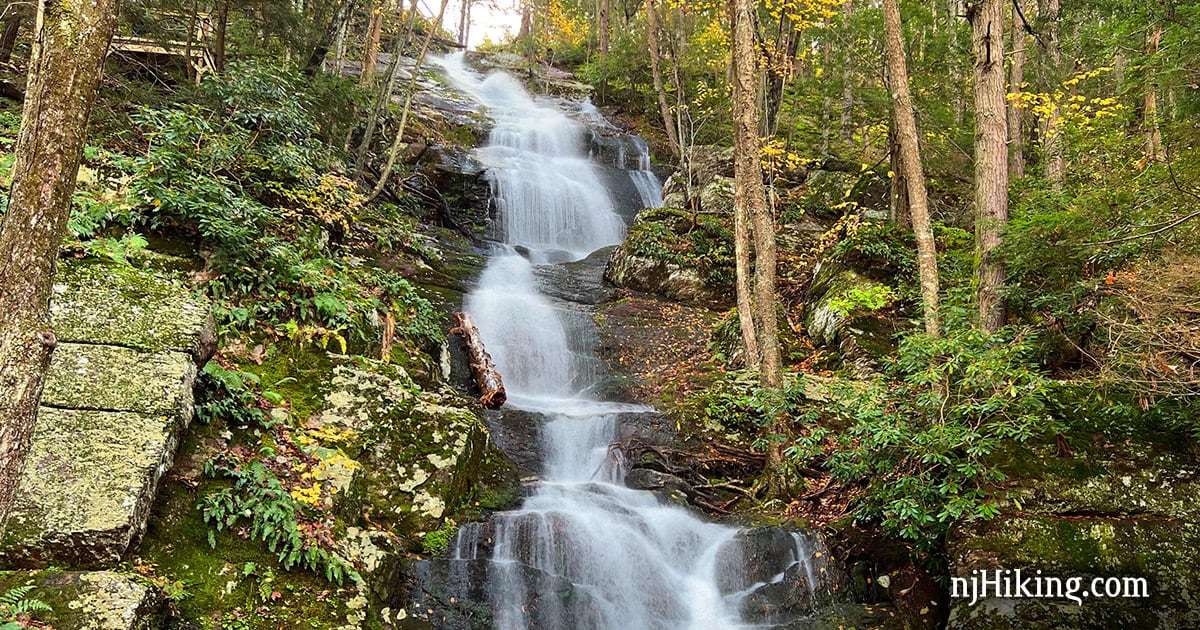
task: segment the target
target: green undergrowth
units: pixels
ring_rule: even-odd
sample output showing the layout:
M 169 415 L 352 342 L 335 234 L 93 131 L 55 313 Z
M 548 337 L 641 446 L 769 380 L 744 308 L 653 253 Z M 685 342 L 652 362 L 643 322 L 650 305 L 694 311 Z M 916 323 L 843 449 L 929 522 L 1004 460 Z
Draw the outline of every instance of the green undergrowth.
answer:
M 205 477 L 171 478 L 163 482 L 143 540 L 131 565 L 155 579 L 171 597 L 172 620 L 167 627 L 272 629 L 280 627 L 299 628 L 333 628 L 345 623 L 349 611 L 345 605 L 355 591 L 349 583 L 340 587 L 294 563 L 290 568 L 243 524 L 217 531 L 206 522 L 204 513 L 197 506 L 197 499 L 230 490 L 230 480 Z M 178 453 L 181 460 L 206 459 L 225 426 L 219 422 L 191 431 Z

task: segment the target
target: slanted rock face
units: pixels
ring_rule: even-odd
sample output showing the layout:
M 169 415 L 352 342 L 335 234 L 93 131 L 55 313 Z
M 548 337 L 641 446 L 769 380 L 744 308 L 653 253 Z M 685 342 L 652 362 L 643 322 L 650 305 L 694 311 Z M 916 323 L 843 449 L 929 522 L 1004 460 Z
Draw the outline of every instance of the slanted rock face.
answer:
M 212 354 L 213 327 L 207 304 L 167 273 L 79 261 L 67 261 L 60 267 L 51 307 L 53 325 L 60 342 L 52 358 L 42 402 L 16 500 L 0 548 L 0 560 L 9 565 L 33 567 L 52 564 L 79 567 L 100 567 L 117 562 L 142 532 L 161 475 L 170 467 L 179 438 L 194 414 L 192 392 L 198 362 Z

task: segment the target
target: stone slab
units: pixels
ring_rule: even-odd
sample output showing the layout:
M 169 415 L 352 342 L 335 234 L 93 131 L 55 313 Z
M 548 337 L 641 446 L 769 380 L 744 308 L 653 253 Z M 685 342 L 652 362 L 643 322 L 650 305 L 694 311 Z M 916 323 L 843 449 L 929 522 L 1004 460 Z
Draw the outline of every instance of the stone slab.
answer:
M 200 361 L 207 359 L 215 344 L 214 327 L 208 304 L 180 281 L 168 274 L 93 261 L 65 260 L 60 263 L 53 287 L 51 306 L 52 328 L 60 341 L 124 346 L 151 351 L 173 350 L 190 354 Z
M 196 377 L 195 365 L 189 355 L 174 351 L 148 352 L 120 346 L 60 343 L 53 355 L 42 400 L 42 405 L 61 408 L 127 411 L 150 414 L 173 414 L 190 417 L 193 404 L 192 386 Z
M 9 566 L 40 567 L 51 565 L 91 568 L 109 566 L 119 561 L 142 532 L 161 476 L 170 466 L 185 422 L 177 413 L 153 414 L 118 411 L 68 410 L 42 406 L 16 498 L 0 548 L 0 562 Z
M 12 588 L 28 585 L 33 587 L 25 598 L 39 600 L 49 605 L 53 611 L 37 613 L 34 619 L 58 630 L 150 630 L 161 626 L 164 610 L 163 599 L 157 591 L 135 576 L 109 571 L 82 572 L 64 571 L 43 571 L 39 572 L 13 572 L 0 575 L 0 592 L 5 592 Z

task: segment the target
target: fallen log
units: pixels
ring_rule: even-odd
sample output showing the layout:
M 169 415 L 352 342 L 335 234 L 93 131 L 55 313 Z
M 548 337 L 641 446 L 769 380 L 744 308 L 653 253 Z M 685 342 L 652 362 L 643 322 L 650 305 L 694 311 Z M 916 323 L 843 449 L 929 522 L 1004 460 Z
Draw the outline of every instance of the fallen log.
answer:
M 496 369 L 482 342 L 477 326 L 468 313 L 458 311 L 455 315 L 459 325 L 451 329 L 451 334 L 461 334 L 468 356 L 470 371 L 481 393 L 480 402 L 487 409 L 497 409 L 505 403 L 507 398 L 500 374 Z

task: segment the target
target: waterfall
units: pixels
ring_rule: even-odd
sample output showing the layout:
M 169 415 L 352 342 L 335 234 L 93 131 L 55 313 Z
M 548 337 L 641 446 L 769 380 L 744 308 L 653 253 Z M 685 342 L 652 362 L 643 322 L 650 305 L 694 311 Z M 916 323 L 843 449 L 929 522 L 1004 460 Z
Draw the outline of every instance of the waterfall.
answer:
M 623 464 L 608 447 L 615 440 L 617 414 L 648 409 L 599 400 L 587 395 L 592 376 L 580 365 L 578 344 L 552 302 L 536 289 L 534 265 L 583 258 L 593 250 L 620 242 L 625 229 L 587 154 L 587 127 L 569 118 L 560 107 L 531 98 L 517 81 L 501 73 L 482 78 L 465 68 L 461 54 L 437 60 L 452 83 L 484 104 L 496 122 L 487 146 L 478 149 L 500 213 L 503 241 L 465 301 L 508 389 L 510 407 L 538 413 L 544 420 L 540 434 L 544 459 L 541 478 L 518 510 L 494 514 L 487 524 L 466 524 L 457 535 L 449 561 L 451 581 L 466 583 L 468 563 L 486 561 L 486 597 L 494 628 L 612 628 L 621 630 L 748 627 L 741 617 L 741 603 L 751 593 L 810 560 L 799 536 L 762 580 L 748 578 L 739 529 L 707 521 L 650 493 L 625 488 Z M 634 159 L 631 177 L 645 185 L 644 205 L 662 205 L 644 141 L 622 157 Z

